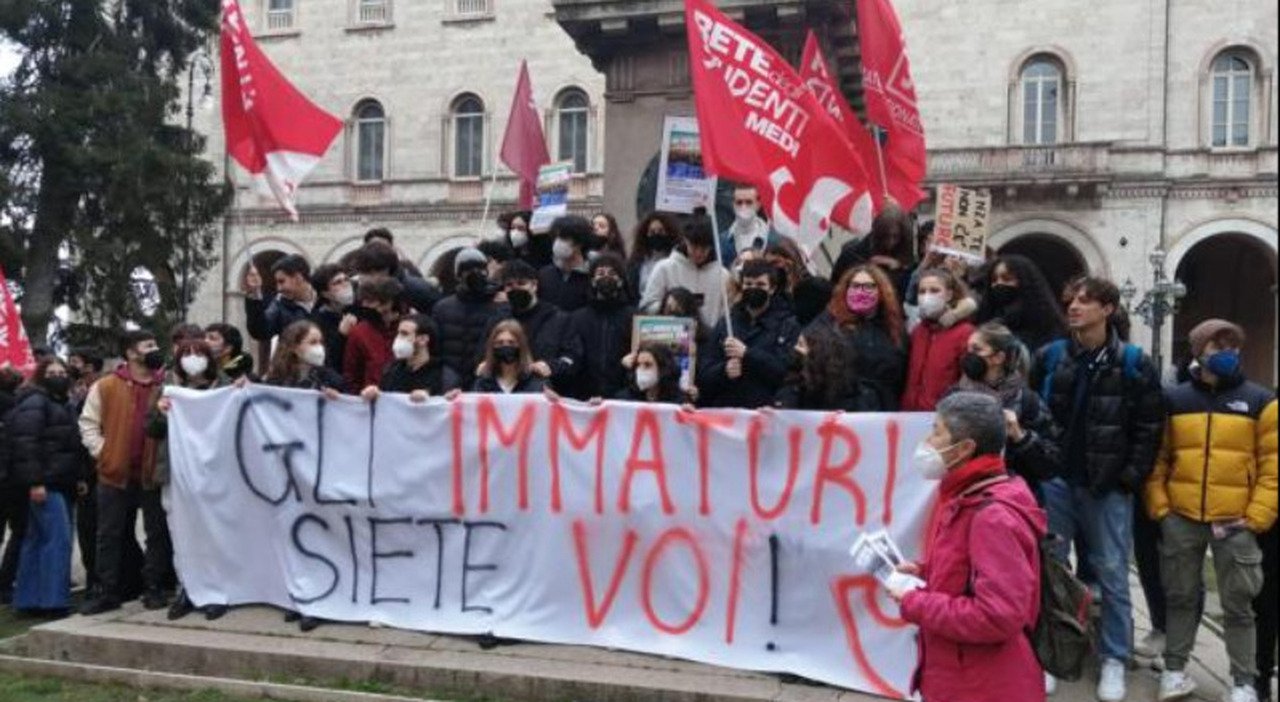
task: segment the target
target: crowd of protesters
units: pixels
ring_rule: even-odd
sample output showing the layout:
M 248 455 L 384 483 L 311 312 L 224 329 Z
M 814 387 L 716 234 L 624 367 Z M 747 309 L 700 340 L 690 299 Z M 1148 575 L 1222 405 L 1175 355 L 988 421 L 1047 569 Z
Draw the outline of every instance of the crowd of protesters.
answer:
M 1229 320 L 1209 319 L 1192 329 L 1180 384 L 1165 386 L 1147 354 L 1128 341 L 1128 324 L 1116 284 L 1084 275 L 1053 291 L 1033 261 L 1012 254 L 972 262 L 935 249 L 932 229 L 891 206 L 876 218 L 871 233 L 845 246 L 825 277 L 790 239 L 775 232 L 759 214 L 759 194 L 746 186 L 734 192 L 734 223 L 717 233 L 707 217 L 648 214 L 625 241 L 613 216 L 561 217 L 548 232 L 533 233 L 529 211 L 500 216 L 501 234 L 442 256 L 426 277 L 398 256 L 391 231 L 374 228 L 358 251 L 314 270 L 296 254 L 245 275 L 245 327 L 249 338 L 275 346 L 257 375 L 242 332 L 229 324 L 177 327 L 164 347 L 146 331 L 123 334 L 116 369 L 108 371 L 101 353 L 77 349 L 65 360 L 44 354 L 28 381 L 11 369 L 0 370 L 0 524 L 9 531 L 0 571 L 0 596 L 21 610 L 54 611 L 68 608 L 70 541 L 74 530 L 87 575 L 86 615 L 108 611 L 135 597 L 178 618 L 194 609 L 176 581 L 160 489 L 167 479 L 165 384 L 206 390 L 246 381 L 377 399 L 381 393 L 405 393 L 415 402 L 465 393 L 544 393 L 557 400 L 658 402 L 707 407 L 863 412 L 937 411 L 932 434 L 915 452 L 914 466 L 940 483 L 940 525 L 932 536 L 932 561 L 908 566 L 926 582 L 919 590 L 892 592 L 928 650 L 916 681 L 926 700 L 1035 700 L 1053 692 L 1024 636 L 1039 614 L 1038 540 L 1049 531 L 1060 537 L 1054 557 L 1071 561 L 1100 599 L 1098 699 L 1125 700 L 1127 666 L 1135 656 L 1163 663 L 1159 700 L 1182 699 L 1194 691 L 1186 668 L 1203 607 L 1204 551 L 1212 550 L 1235 702 L 1269 698 L 1276 646 L 1277 407 L 1274 392 L 1243 377 L 1244 332 Z M 666 345 L 631 343 L 636 315 L 683 316 L 696 328 L 696 369 L 689 375 Z M 1135 552 L 1154 627 L 1135 644 L 1128 571 Z M 144 516 L 145 549 L 135 542 L 137 512 Z M 206 607 L 205 617 L 221 617 L 226 607 Z M 23 538 L 36 524 L 47 539 Z

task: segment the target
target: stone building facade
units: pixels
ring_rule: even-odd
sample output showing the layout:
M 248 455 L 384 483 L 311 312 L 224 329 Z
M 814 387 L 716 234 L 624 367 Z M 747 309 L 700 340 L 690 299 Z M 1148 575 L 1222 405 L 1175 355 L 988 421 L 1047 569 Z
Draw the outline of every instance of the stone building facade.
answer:
M 266 252 L 300 253 L 314 266 L 336 260 L 359 245 L 367 228 L 384 225 L 393 231 L 402 256 L 426 271 L 440 253 L 492 230 L 495 215 L 514 206 L 518 186 L 498 157 L 521 59 L 527 60 L 552 159 L 574 160 L 578 171 L 570 193 L 574 209 L 587 213 L 600 209 L 604 160 L 603 79 L 554 22 L 548 0 L 240 0 L 260 47 L 295 85 L 321 107 L 345 120 L 345 129 L 298 193 L 300 221 L 291 223 L 279 207 L 242 187 L 225 230 L 221 264 L 205 278 L 190 311 L 191 320 L 200 324 L 225 319 L 236 325 L 244 323 L 240 281 L 251 258 Z M 208 69 L 209 99 L 195 111 L 196 127 L 209 135 L 208 153 L 221 164 L 223 152 L 216 54 Z M 197 104 L 207 75 L 197 69 L 194 84 Z M 488 223 L 482 221 L 490 187 L 494 195 Z M 244 173 L 236 166 L 232 173 L 245 183 Z
M 1277 238 L 1277 4 L 1245 1 L 1159 0 L 1142 3 L 1054 0 L 1023 4 L 986 0 L 958 3 L 902 0 L 895 2 L 904 30 L 929 145 L 929 185 L 947 182 L 991 188 L 995 196 L 992 245 L 998 250 L 1028 254 L 1058 283 L 1083 270 L 1133 284 L 1135 308 L 1153 284 L 1152 253 L 1164 250 L 1163 272 L 1185 284 L 1188 293 L 1159 336 L 1166 367 L 1185 355 L 1185 333 L 1195 322 L 1212 315 L 1241 320 L 1252 338 L 1246 362 L 1253 377 L 1275 383 Z M 684 60 L 682 2 L 619 3 L 608 0 L 554 0 L 558 22 L 608 78 L 605 114 L 612 128 L 607 143 L 606 206 L 623 214 L 656 147 L 621 136 L 658 131 L 664 115 L 690 115 L 693 110 Z M 816 28 L 855 106 L 856 41 L 848 33 L 848 2 L 792 0 L 768 3 L 726 0 L 721 7 L 795 60 L 808 27 Z M 1151 347 L 1151 328 L 1135 315 L 1134 340 Z

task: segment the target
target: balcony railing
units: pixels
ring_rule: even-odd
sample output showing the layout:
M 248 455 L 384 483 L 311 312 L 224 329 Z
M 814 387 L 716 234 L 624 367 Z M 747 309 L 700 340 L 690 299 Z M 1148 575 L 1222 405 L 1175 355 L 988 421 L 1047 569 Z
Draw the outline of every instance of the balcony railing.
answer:
M 944 179 L 957 176 L 968 177 L 1000 177 L 1074 175 L 1102 174 L 1107 168 L 1109 144 L 1062 144 L 1045 146 L 1013 146 L 934 150 L 928 154 L 928 174 L 931 179 Z
M 491 13 L 491 7 L 490 0 L 454 0 L 455 15 L 460 16 L 471 16 L 486 15 Z
M 275 9 L 267 11 L 267 29 L 270 31 L 282 31 L 291 29 L 294 24 L 294 13 L 291 7 L 286 9 Z

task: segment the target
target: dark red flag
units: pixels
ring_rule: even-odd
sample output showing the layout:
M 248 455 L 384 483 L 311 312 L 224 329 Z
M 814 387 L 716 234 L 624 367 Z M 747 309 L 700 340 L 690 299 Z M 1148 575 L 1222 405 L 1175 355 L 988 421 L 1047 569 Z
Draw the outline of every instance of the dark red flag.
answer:
M 869 122 L 880 129 L 879 138 L 888 193 L 906 210 L 911 210 L 925 196 L 920 187 L 926 175 L 926 143 L 901 27 L 889 0 L 856 0 L 857 16 L 857 32 L 860 42 L 866 105 Z
M 2 269 L 0 269 L 0 367 L 11 366 L 29 377 L 36 365 L 32 350 L 23 324 Z
M 342 129 L 342 121 L 316 106 L 290 83 L 261 51 L 254 40 L 236 0 L 223 0 L 221 39 L 222 107 L 227 153 L 252 175 L 256 184 L 273 194 L 294 220 L 298 219 L 294 196 L 300 183 L 318 163 Z
M 500 153 L 501 160 L 520 178 L 520 207 L 531 210 L 536 200 L 536 184 L 540 167 L 550 162 L 541 120 L 534 98 L 526 60 L 522 61 L 515 93 L 513 99 Z

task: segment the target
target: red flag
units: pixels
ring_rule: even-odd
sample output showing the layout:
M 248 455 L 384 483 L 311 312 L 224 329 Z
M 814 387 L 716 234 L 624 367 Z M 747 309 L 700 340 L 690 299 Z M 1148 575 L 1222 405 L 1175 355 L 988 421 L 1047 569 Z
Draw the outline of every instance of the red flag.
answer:
M 801 78 L 818 99 L 820 104 L 834 120 L 842 126 L 866 167 L 871 185 L 870 191 L 876 211 L 881 210 L 885 186 L 875 165 L 877 157 L 873 137 L 854 112 L 831 76 L 826 59 L 822 52 L 815 34 L 810 30 L 807 37 L 800 69 Z
M 832 221 L 857 232 L 868 231 L 872 208 L 863 164 L 839 125 L 829 116 L 792 67 L 766 43 L 718 11 L 711 0 L 685 0 L 686 22 L 692 79 L 705 169 L 710 174 L 756 185 L 769 209 L 774 229 L 795 239 L 809 251 L 828 233 Z
M 869 121 L 881 130 L 881 143 L 883 166 L 888 192 L 906 210 L 911 210 L 925 196 L 919 186 L 926 174 L 926 143 L 901 27 L 889 0 L 856 0 L 858 34 L 860 42 L 866 104 Z
M 522 61 L 515 93 L 512 102 L 499 158 L 520 178 L 520 206 L 525 209 L 531 209 L 535 203 L 537 177 L 540 167 L 550 162 L 540 117 L 534 98 L 526 60 Z
M 0 367 L 11 366 L 17 369 L 29 377 L 36 365 L 32 350 L 20 316 L 2 269 L 0 269 L 0 320 Z
M 246 24 L 237 0 L 222 0 L 221 60 L 222 78 L 222 108 L 227 151 L 231 157 L 251 174 L 258 185 L 266 187 L 296 221 L 295 193 L 301 182 L 318 163 L 342 129 L 342 121 L 316 106 L 289 83 L 257 46 Z

